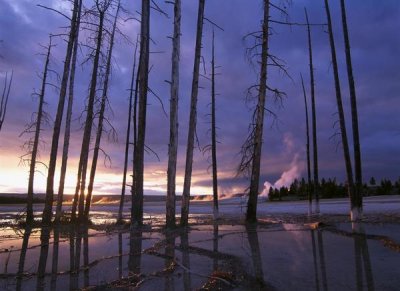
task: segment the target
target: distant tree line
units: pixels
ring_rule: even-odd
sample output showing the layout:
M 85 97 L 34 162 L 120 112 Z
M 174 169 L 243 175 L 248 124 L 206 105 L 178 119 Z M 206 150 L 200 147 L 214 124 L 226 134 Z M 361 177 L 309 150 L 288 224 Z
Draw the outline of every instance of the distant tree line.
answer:
M 291 183 L 289 187 L 283 186 L 279 188 L 270 187 L 268 194 L 268 200 L 271 201 L 300 200 L 304 200 L 308 199 L 308 188 L 311 192 L 315 189 L 313 183 L 309 184 L 304 178 L 296 179 Z M 362 189 L 363 196 L 396 195 L 400 195 L 400 177 L 394 182 L 389 179 L 384 178 L 378 182 L 374 177 L 371 177 L 368 183 L 364 183 Z M 322 178 L 318 185 L 320 193 L 320 198 L 326 199 L 333 198 L 343 198 L 348 197 L 347 192 L 347 185 L 336 181 L 336 178 L 330 178 L 328 179 Z

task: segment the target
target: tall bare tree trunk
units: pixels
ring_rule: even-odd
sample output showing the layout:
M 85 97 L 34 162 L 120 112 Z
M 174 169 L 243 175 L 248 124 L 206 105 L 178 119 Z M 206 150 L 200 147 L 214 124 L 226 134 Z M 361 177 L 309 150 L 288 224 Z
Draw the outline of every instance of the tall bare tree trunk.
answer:
M 132 191 L 132 204 L 131 223 L 137 226 L 143 224 L 143 190 L 144 168 L 144 152 L 145 144 L 146 122 L 147 104 L 148 82 L 149 60 L 150 21 L 150 0 L 142 0 L 141 38 L 140 47 L 139 76 L 139 100 L 138 117 L 137 140 L 134 159 L 134 182 Z
M 353 176 L 349 148 L 344 115 L 340 85 L 338 69 L 334 39 L 333 34 L 331 18 L 328 0 L 325 0 L 325 5 L 328 23 L 328 28 L 330 44 L 331 48 L 332 62 L 334 75 L 336 94 L 337 105 L 338 109 L 339 119 L 342 141 L 343 151 L 346 170 L 347 180 L 347 184 L 348 192 L 351 202 L 351 220 L 355 221 L 359 219 L 356 205 L 357 205 L 355 197 Z
M 33 208 L 34 180 L 35 173 L 36 167 L 36 161 L 38 150 L 42 119 L 43 115 L 43 110 L 44 100 L 47 82 L 48 67 L 49 65 L 52 43 L 51 35 L 49 41 L 43 74 L 41 88 L 39 96 L 39 103 L 36 121 L 35 132 L 31 156 L 29 177 L 28 184 L 27 207 L 27 212 L 26 223 L 31 224 L 34 220 Z
M 112 32 L 110 37 L 110 41 L 107 59 L 105 75 L 99 115 L 98 122 L 95 144 L 91 166 L 90 177 L 86 199 L 84 214 L 84 220 L 88 220 L 94 183 L 100 146 L 101 139 L 103 131 L 103 127 L 105 108 L 108 96 L 108 90 L 109 78 L 111 71 L 112 52 L 113 52 L 114 39 L 118 16 L 120 8 L 120 2 L 118 1 L 117 11 L 116 12 Z
M 269 44 L 269 0 L 264 0 L 264 8 L 262 30 L 262 43 L 260 77 L 258 100 L 256 111 L 256 120 L 254 137 L 252 165 L 250 186 L 249 197 L 247 206 L 246 221 L 249 222 L 256 222 L 257 218 L 257 202 L 258 197 L 260 173 L 261 153 L 262 149 L 264 116 L 266 93 L 267 71 L 268 52 Z
M 203 27 L 204 15 L 205 0 L 199 0 L 197 24 L 196 42 L 195 49 L 194 64 L 192 84 L 191 95 L 191 99 L 190 112 L 188 136 L 186 154 L 186 159 L 184 183 L 183 189 L 181 215 L 180 226 L 187 226 L 188 224 L 190 196 L 191 178 L 192 174 L 193 158 L 197 113 L 198 86 L 199 82 L 199 72 L 201 53 L 201 47 Z
M 213 29 L 212 38 L 212 67 L 211 80 L 212 84 L 211 89 L 211 136 L 212 142 L 211 146 L 212 156 L 212 165 L 213 187 L 213 213 L 214 219 L 217 219 L 219 214 L 218 205 L 218 188 L 217 165 L 217 157 L 216 153 L 217 151 L 216 147 L 217 143 L 216 136 L 216 107 L 215 76 L 215 38 L 214 31 Z
M 83 222 L 84 218 L 84 203 L 86 183 L 86 174 L 88 165 L 89 151 L 90 142 L 93 123 L 94 112 L 94 104 L 96 92 L 99 63 L 101 47 L 103 36 L 103 31 L 105 12 L 107 9 L 99 9 L 99 25 L 97 34 L 96 45 L 90 88 L 87 108 L 87 112 L 84 131 L 81 150 L 80 159 L 81 174 L 80 185 L 80 190 L 78 210 L 78 219 Z
M 303 91 L 304 101 L 305 106 L 306 124 L 306 145 L 307 165 L 307 172 L 308 176 L 307 191 L 309 203 L 309 216 L 312 212 L 312 201 L 311 188 L 310 190 L 311 184 L 311 177 L 310 156 L 310 147 L 309 126 L 308 109 L 307 98 L 306 93 L 304 85 L 303 77 L 301 76 L 302 87 Z
M 79 33 L 81 12 L 82 4 L 82 0 L 80 0 L 79 3 L 77 18 L 75 39 L 72 58 L 69 85 L 69 92 L 67 108 L 66 117 L 66 122 L 64 135 L 64 139 L 62 161 L 60 175 L 60 179 L 58 193 L 57 205 L 56 209 L 55 222 L 57 223 L 60 221 L 62 210 L 63 199 L 67 165 L 69 148 L 71 127 L 72 111 L 74 95 L 75 75 L 77 58 L 77 53 L 79 41 Z M 76 208 L 77 201 L 74 200 L 74 204 Z
M 76 30 L 76 22 L 79 5 L 79 0 L 74 0 L 73 14 L 71 20 L 70 29 L 65 59 L 64 63 L 63 74 L 61 82 L 60 92 L 53 131 L 49 165 L 48 166 L 48 172 L 46 189 L 45 206 L 43 211 L 42 220 L 42 224 L 51 224 L 52 210 L 54 194 L 54 178 L 56 167 L 57 157 L 59 138 L 61 130 L 62 119 L 63 117 L 65 100 L 69 76 L 70 70 L 70 65 L 72 56 L 73 46 L 75 42 Z
M 8 82 L 8 76 L 7 72 L 6 74 L 3 91 L 2 93 L 0 105 L 0 131 L 1 131 L 5 118 L 7 110 L 8 101 L 10 93 L 13 76 L 13 72 L 12 71 L 10 79 Z
M 123 214 L 123 210 L 125 199 L 126 180 L 127 174 L 128 161 L 129 153 L 130 135 L 132 119 L 132 109 L 134 86 L 135 81 L 136 65 L 136 60 L 138 44 L 138 40 L 136 43 L 134 54 L 134 58 L 130 88 L 129 106 L 128 113 L 128 121 L 126 137 L 125 147 L 124 168 L 121 195 L 119 209 L 117 222 L 120 223 L 122 222 Z
M 355 217 L 362 216 L 363 199 L 362 194 L 362 175 L 361 154 L 359 132 L 357 104 L 356 92 L 353 71 L 349 37 L 345 4 L 344 0 L 341 0 L 341 7 L 342 21 L 346 58 L 347 70 L 351 104 L 352 125 L 353 139 L 354 162 L 355 174 L 355 184 L 354 205 L 352 205 L 352 212 L 358 212 L 353 214 Z
M 166 213 L 166 228 L 174 228 L 176 225 L 175 211 L 176 205 L 176 168 L 177 162 L 178 140 L 178 112 L 179 90 L 179 72 L 180 50 L 181 22 L 181 0 L 175 0 L 174 5 L 174 31 L 172 41 L 173 41 L 172 56 L 171 89 L 170 90 L 171 97 L 170 104 L 170 132 L 168 160 L 167 181 L 167 190 Z
M 314 195 L 316 202 L 316 213 L 320 213 L 319 206 L 319 181 L 318 158 L 318 153 L 317 134 L 317 130 L 316 126 L 317 122 L 316 117 L 315 94 L 314 70 L 313 63 L 312 43 L 311 32 L 307 11 L 305 8 L 305 14 L 307 25 L 308 39 L 309 59 L 310 81 L 311 96 L 312 114 L 312 119 L 313 141 L 313 161 L 314 191 Z

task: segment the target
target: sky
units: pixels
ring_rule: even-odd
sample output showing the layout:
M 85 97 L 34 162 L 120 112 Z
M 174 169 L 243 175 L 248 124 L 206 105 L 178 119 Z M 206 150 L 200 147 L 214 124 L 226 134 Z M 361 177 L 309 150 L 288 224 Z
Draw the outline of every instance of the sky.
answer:
M 371 177 L 397 180 L 400 175 L 400 69 L 400 40 L 397 36 L 400 29 L 400 3 L 396 0 L 354 0 L 346 2 L 354 73 L 358 102 L 363 175 L 366 183 Z M 36 6 L 42 4 L 71 15 L 70 2 L 62 0 L 0 0 L 0 76 L 3 81 L 6 73 L 15 72 L 7 114 L 0 136 L 0 192 L 26 193 L 28 181 L 28 164 L 20 159 L 26 152 L 22 145 L 31 137 L 28 133 L 20 136 L 38 106 L 32 94 L 40 89 L 40 75 L 44 67 L 43 46 L 47 45 L 49 34 L 65 34 L 68 21 L 63 16 Z M 254 102 L 246 102 L 246 89 L 258 82 L 257 63 L 250 63 L 245 50 L 253 43 L 242 38 L 249 33 L 260 30 L 262 15 L 262 0 L 206 0 L 205 16 L 225 30 L 216 29 L 216 62 L 219 67 L 216 86 L 218 93 L 217 103 L 219 192 L 226 194 L 241 193 L 249 186 L 249 179 L 235 174 L 240 158 L 240 149 L 248 133 Z M 267 95 L 266 107 L 277 116 L 266 114 L 261 166 L 260 193 L 265 185 L 289 185 L 292 179 L 306 176 L 305 116 L 300 74 L 304 75 L 308 96 L 310 92 L 306 27 L 273 25 L 269 52 L 284 61 L 291 78 L 272 67 L 268 68 L 268 85 L 286 92 L 286 97 L 276 101 L 271 94 Z M 173 7 L 162 1 L 156 1 L 169 17 L 152 9 L 151 22 L 151 46 L 149 86 L 163 102 L 167 115 L 156 97 L 149 94 L 146 143 L 160 158 L 150 153 L 145 157 L 145 194 L 165 194 L 169 127 L 169 81 L 171 73 L 171 43 Z M 111 159 L 111 163 L 105 162 L 102 155 L 96 176 L 94 194 L 119 194 L 121 189 L 128 108 L 128 91 L 132 68 L 134 44 L 141 25 L 131 18 L 139 18 L 140 1 L 124 1 L 123 5 L 132 15 L 123 15 L 118 24 L 122 34 L 117 36 L 114 54 L 107 115 L 118 136 L 117 141 L 104 136 L 101 146 Z M 338 121 L 328 36 L 324 27 L 314 26 L 312 30 L 315 72 L 317 125 L 320 177 L 345 181 L 343 153 L 335 125 Z M 177 192 L 181 192 L 183 181 L 197 14 L 197 1 L 187 0 L 182 3 L 182 24 L 179 108 L 179 134 Z M 87 58 L 90 32 L 86 30 L 81 33 L 81 45 L 77 72 L 70 155 L 65 193 L 74 193 L 82 134 L 83 112 L 92 64 Z M 349 140 L 352 148 L 349 96 L 339 0 L 330 1 Z M 205 77 L 200 78 L 197 132 L 200 148 L 210 144 L 210 81 Z M 304 23 L 304 6 L 312 23 L 327 23 L 323 0 L 294 0 L 287 8 L 290 22 Z M 212 193 L 209 155 L 195 148 L 192 184 L 192 194 L 208 194 Z M 48 164 L 53 121 L 58 97 L 57 91 L 49 86 L 45 99 L 47 103 L 45 109 L 52 119 L 43 127 L 39 161 Z M 210 76 L 212 24 L 205 22 L 203 37 L 203 55 L 202 75 Z M 56 38 L 50 64 L 51 69 L 61 74 L 66 46 L 62 38 Z M 35 192 L 45 192 L 46 168 L 39 166 L 35 181 Z M 285 20 L 280 13 L 272 8 L 272 19 Z M 53 73 L 49 82 L 59 85 L 57 78 Z M 90 0 L 85 0 L 85 4 L 88 8 L 94 3 Z

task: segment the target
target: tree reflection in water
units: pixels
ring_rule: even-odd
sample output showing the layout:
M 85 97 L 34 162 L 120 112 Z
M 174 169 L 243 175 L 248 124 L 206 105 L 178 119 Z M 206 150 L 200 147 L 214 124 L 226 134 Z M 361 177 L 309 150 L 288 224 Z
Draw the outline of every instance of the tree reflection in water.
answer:
M 163 288 L 167 291 L 173 291 L 174 289 L 174 278 L 173 273 L 175 269 L 175 233 L 172 231 L 168 231 L 168 229 L 165 233 L 165 243 L 166 241 L 165 249 L 165 253 L 166 257 L 165 262 L 165 270 L 167 273 L 165 277 L 165 288 Z
M 45 286 L 45 277 L 46 267 L 48 255 L 49 248 L 50 232 L 50 228 L 45 226 L 41 228 L 40 243 L 41 243 L 40 250 L 39 262 L 37 274 L 37 282 L 36 289 L 39 290 L 43 290 Z
M 185 229 L 181 232 L 180 238 L 181 242 L 180 248 L 181 246 L 182 254 L 182 263 L 185 268 L 183 274 L 184 286 L 184 291 L 191 290 L 191 275 L 189 271 L 187 270 L 190 270 L 190 259 L 189 246 L 188 231 L 189 230 Z
M 375 290 L 374 280 L 369 251 L 368 246 L 367 238 L 362 224 L 353 225 L 354 250 L 355 263 L 356 285 L 357 290 L 364 290 L 363 277 L 363 268 L 365 273 L 366 284 L 367 290 L 371 291 Z
M 141 272 L 141 268 L 142 246 L 142 230 L 139 228 L 133 228 L 130 233 L 130 247 L 128 263 L 128 267 L 130 275 L 139 276 L 140 276 Z
M 258 236 L 257 230 L 257 226 L 253 224 L 247 224 L 246 226 L 246 230 L 250 248 L 251 252 L 251 256 L 253 264 L 257 286 L 258 288 L 262 289 L 266 287 L 266 285 L 264 279 L 264 274 L 263 270 L 261 254 Z
M 28 227 L 25 227 L 24 232 L 20 255 L 18 267 L 18 271 L 16 281 L 16 290 L 19 291 L 21 290 L 22 281 L 24 273 L 25 260 L 30 237 L 32 230 L 30 226 L 26 226 Z

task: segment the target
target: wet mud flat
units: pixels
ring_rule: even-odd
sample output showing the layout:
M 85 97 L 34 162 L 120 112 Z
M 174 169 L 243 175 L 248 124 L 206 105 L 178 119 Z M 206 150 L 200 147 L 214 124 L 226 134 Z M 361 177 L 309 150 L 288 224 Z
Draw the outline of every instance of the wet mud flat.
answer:
M 49 228 L 23 228 L 15 226 L 3 226 L 0 231 L 0 290 L 330 290 L 397 290 L 400 285 L 400 269 L 398 265 L 400 258 L 400 224 L 396 222 L 366 222 L 356 225 L 346 222 L 344 218 L 327 216 L 312 220 L 301 217 L 283 216 L 278 219 L 261 219 L 257 225 L 246 225 L 239 221 L 222 219 L 214 224 L 208 217 L 203 220 L 192 218 L 191 228 L 184 230 L 165 231 L 160 224 L 146 225 L 139 229 L 131 229 L 127 226 L 97 225 L 76 227 L 64 226 Z

